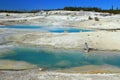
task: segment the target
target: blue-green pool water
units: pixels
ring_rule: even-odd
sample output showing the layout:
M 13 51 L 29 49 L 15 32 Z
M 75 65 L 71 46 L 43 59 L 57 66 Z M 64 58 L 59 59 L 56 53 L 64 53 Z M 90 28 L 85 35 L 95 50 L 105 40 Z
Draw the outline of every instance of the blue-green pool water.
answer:
M 74 32 L 90 32 L 94 30 L 82 29 L 77 28 L 67 27 L 63 26 L 65 27 L 59 27 L 55 26 L 57 27 L 53 26 L 0 26 L 0 28 L 5 28 L 16 29 L 20 29 L 33 30 L 41 31 L 45 32 L 43 31 L 48 32 L 60 33 L 67 32 L 71 33 Z
M 23 61 L 39 66 L 37 67 L 42 67 L 50 69 L 56 69 L 60 68 L 58 69 L 77 67 L 89 65 L 102 65 L 106 64 L 118 67 L 120 67 L 120 54 L 118 53 L 112 53 L 112 54 L 109 52 L 101 52 L 95 53 L 97 52 L 92 52 L 87 54 L 78 50 L 66 50 L 58 49 L 60 50 L 56 49 L 44 48 L 36 47 L 38 48 L 32 47 L 17 47 L 13 49 L 8 53 L 10 54 L 7 54 L 0 56 L 0 60 L 8 60 L 19 61 Z

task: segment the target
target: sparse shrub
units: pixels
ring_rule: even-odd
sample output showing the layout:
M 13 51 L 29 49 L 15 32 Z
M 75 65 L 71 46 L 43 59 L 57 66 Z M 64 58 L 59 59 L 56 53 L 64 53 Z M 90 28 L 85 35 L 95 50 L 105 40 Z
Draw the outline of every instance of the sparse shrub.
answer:
M 8 14 L 6 14 L 6 16 L 11 16 Z
M 94 19 L 90 16 L 89 15 L 88 20 L 91 20 Z
M 94 21 L 99 21 L 99 18 L 97 17 L 93 18 L 96 20 Z

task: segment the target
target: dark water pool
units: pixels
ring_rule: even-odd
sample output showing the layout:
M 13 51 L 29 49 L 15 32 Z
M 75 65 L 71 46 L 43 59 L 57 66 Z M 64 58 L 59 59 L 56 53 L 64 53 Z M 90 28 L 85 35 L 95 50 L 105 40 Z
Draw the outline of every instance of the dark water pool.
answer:
M 43 31 L 48 32 L 60 33 L 67 32 L 71 33 L 76 32 L 90 32 L 94 30 L 80 29 L 76 28 L 64 27 L 59 27 L 55 26 L 57 27 L 53 26 L 0 26 L 0 28 L 7 28 L 16 29 L 20 29 L 33 30 L 41 31 L 45 32 Z
M 115 54 L 117 53 L 112 54 L 108 52 L 102 53 L 101 55 L 101 52 L 99 53 L 92 52 L 88 54 L 86 54 L 77 50 L 60 50 L 45 48 L 41 48 L 25 47 L 18 47 L 14 48 L 12 51 L 11 50 L 9 54 L 6 54 L 0 57 L 0 60 L 10 60 L 19 61 L 23 61 L 36 65 L 40 67 L 42 67 L 50 69 L 56 69 L 60 68 L 58 69 L 77 67 L 88 65 L 102 65 L 106 64 L 118 67 L 120 68 L 120 55 L 119 53 Z

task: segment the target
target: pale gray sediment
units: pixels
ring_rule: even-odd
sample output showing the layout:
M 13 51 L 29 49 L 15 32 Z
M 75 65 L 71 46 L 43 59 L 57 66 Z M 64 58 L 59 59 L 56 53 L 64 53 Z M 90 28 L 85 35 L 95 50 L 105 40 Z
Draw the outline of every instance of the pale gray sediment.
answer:
M 89 48 L 91 48 L 101 50 L 120 50 L 120 42 L 119 44 L 120 39 L 118 34 L 120 33 L 120 32 L 111 32 L 101 31 L 97 31 L 99 32 L 94 32 L 78 33 L 60 33 L 62 34 L 56 33 L 49 33 L 35 32 L 31 32 L 19 34 L 7 37 L 6 36 L 6 41 L 9 41 L 10 40 L 17 43 L 27 44 L 41 46 L 50 46 L 56 48 L 74 49 L 80 49 L 80 50 L 84 48 L 84 45 L 86 41 L 87 43 Z
M 107 15 L 106 17 L 102 15 L 103 13 L 90 12 L 82 11 L 74 11 L 76 12 L 70 11 L 48 11 L 48 14 L 45 13 L 47 12 L 43 12 L 43 14 L 39 13 L 32 14 L 32 13 L 25 14 L 9 13 L 10 17 L 6 16 L 6 13 L 1 13 L 2 20 L 1 18 L 0 21 L 2 24 L 9 25 L 31 25 L 38 25 L 57 26 L 66 26 L 80 28 L 88 28 L 92 29 L 94 28 L 98 30 L 98 31 L 93 32 L 81 33 L 64 33 L 60 34 L 50 33 L 42 33 L 40 32 L 36 33 L 32 32 L 32 31 L 28 33 L 24 31 L 23 33 L 14 35 L 15 36 L 6 36 L 6 32 L 4 35 L 8 38 L 5 38 L 6 41 L 12 41 L 18 43 L 37 45 L 43 46 L 49 46 L 57 48 L 65 48 L 69 49 L 74 48 L 83 49 L 84 47 L 85 42 L 87 42 L 89 48 L 91 48 L 101 50 L 120 50 L 120 42 L 119 44 L 120 38 L 118 34 L 120 33 L 118 29 L 118 32 L 117 30 L 113 32 L 111 31 L 100 31 L 103 29 L 115 29 L 119 28 L 120 23 L 119 19 L 120 15 L 111 15 L 113 16 Z M 89 16 L 94 17 L 99 17 L 101 21 L 89 20 L 88 19 Z M 16 30 L 12 30 L 12 32 L 16 31 L 16 34 L 17 32 Z M 0 41 L 3 41 L 3 37 L 1 40 Z M 9 31 L 10 30 L 11 32 L 11 29 L 7 30 Z M 9 35 L 11 35 L 10 33 Z M 2 38 L 2 35 L 1 36 Z
M 118 80 L 120 79 L 120 75 L 118 74 L 87 74 L 73 73 L 67 73 L 53 72 L 49 71 L 43 72 L 38 69 L 34 69 L 32 70 L 17 71 L 0 71 L 0 80 Z

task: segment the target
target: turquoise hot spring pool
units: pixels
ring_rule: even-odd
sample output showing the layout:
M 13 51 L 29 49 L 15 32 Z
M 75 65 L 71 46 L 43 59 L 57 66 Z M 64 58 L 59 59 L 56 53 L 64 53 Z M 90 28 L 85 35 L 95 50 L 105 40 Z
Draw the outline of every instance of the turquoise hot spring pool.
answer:
M 37 30 L 35 31 L 49 32 L 60 33 L 67 32 L 71 33 L 75 32 L 73 33 L 78 32 L 90 32 L 94 30 L 84 29 L 82 29 L 70 27 L 62 26 L 20 26 L 16 25 L 18 26 L 0 26 L 0 28 L 4 28 L 13 29 L 17 29 L 22 30 L 20 29 L 24 30 L 22 29 L 27 30 L 35 30 L 33 31 Z
M 113 66 L 120 68 L 120 55 L 118 51 L 118 53 L 104 52 L 92 52 L 88 53 L 88 54 L 83 52 L 79 50 L 72 50 L 56 49 L 47 48 L 35 47 L 21 46 L 17 46 L 13 48 L 12 47 L 11 51 L 7 52 L 4 52 L 8 54 L 5 54 L 1 56 L 0 55 L 0 60 L 9 60 L 18 61 L 22 61 L 36 65 L 39 67 L 41 67 L 49 69 L 66 69 L 70 68 L 83 66 L 90 65 L 103 65 L 105 64 Z

